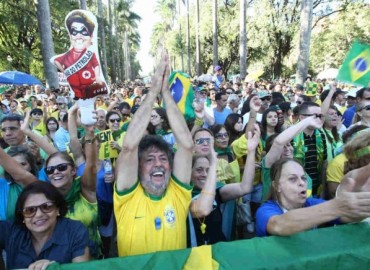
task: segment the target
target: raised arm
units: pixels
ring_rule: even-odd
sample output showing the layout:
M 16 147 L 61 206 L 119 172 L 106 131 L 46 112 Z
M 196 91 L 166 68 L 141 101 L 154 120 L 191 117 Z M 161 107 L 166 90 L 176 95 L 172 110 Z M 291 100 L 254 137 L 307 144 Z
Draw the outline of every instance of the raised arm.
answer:
M 169 72 L 169 68 L 167 64 L 165 72 L 165 79 L 163 85 L 162 92 L 162 96 L 164 101 L 166 105 L 166 113 L 168 117 L 169 123 L 176 139 L 177 144 L 178 148 L 174 157 L 173 168 L 173 174 L 182 182 L 188 184 L 190 183 L 191 173 L 191 163 L 192 157 L 193 143 L 191 135 L 186 123 L 184 117 L 179 110 L 169 90 L 168 84 Z
M 96 166 L 97 154 L 97 144 L 94 135 L 94 131 L 93 127 L 88 127 L 90 128 L 85 128 L 86 134 L 85 152 L 86 158 L 84 172 L 81 178 L 81 190 L 82 194 L 89 202 L 94 203 L 96 202 L 96 180 L 97 170 Z
M 334 94 L 336 91 L 336 84 L 332 84 L 331 83 L 329 92 L 328 94 L 324 101 L 322 102 L 321 106 L 322 114 L 325 115 L 326 115 L 328 111 L 331 104 L 332 98 Z
M 304 119 L 296 124 L 289 127 L 276 137 L 271 148 L 266 155 L 265 162 L 266 168 L 271 168 L 272 164 L 281 158 L 281 156 L 284 146 L 288 144 L 298 134 L 310 126 L 314 127 L 321 128 L 321 120 L 316 118 L 316 116 L 311 116 Z
M 215 151 L 213 146 L 211 152 L 208 158 L 209 158 L 210 165 L 207 176 L 206 181 L 198 198 L 192 201 L 190 208 L 192 216 L 193 217 L 201 218 L 209 215 L 213 209 L 213 204 L 215 197 L 216 181 L 217 175 L 216 171 L 217 161 L 217 155 Z M 213 145 L 213 142 L 210 143 Z
M 6 172 L 10 174 L 13 178 L 15 182 L 25 187 L 26 186 L 31 183 L 38 180 L 36 176 L 35 176 L 31 173 L 25 170 L 22 165 L 21 165 L 14 159 L 10 156 L 1 148 L 0 149 L 0 166 L 2 166 Z
M 78 138 L 77 124 L 77 120 L 78 114 L 77 116 L 78 111 L 78 107 L 77 102 L 69 109 L 68 114 L 68 129 L 70 137 L 70 149 L 75 161 L 76 166 L 78 166 L 85 162 L 85 157 L 84 157 L 81 144 Z
M 253 132 L 254 130 L 254 126 L 256 123 L 257 112 L 260 110 L 261 106 L 261 101 L 258 96 L 254 96 L 250 101 L 250 105 L 249 120 L 247 124 L 246 131 L 246 138 L 248 133 L 249 132 Z
M 157 69 L 155 74 L 152 79 L 152 84 L 151 89 L 146 96 L 146 97 L 134 115 L 131 121 L 123 141 L 122 150 L 117 158 L 116 167 L 116 185 L 117 191 L 123 191 L 132 187 L 136 182 L 138 178 L 138 146 L 145 133 L 150 120 L 150 117 L 153 106 L 157 96 L 160 92 L 163 86 L 163 82 L 166 68 L 168 64 L 168 58 L 163 58 L 161 63 Z
M 22 131 L 26 136 L 33 141 L 49 155 L 50 155 L 58 151 L 54 146 L 55 145 L 50 144 L 47 139 L 35 133 L 29 128 L 30 110 L 26 112 L 26 115 L 23 122 L 21 120 L 21 127 L 20 127 Z
M 244 169 L 242 182 L 236 183 L 228 184 L 221 188 L 220 193 L 223 201 L 227 201 L 241 197 L 246 194 L 251 192 L 253 188 L 253 182 L 255 175 L 255 160 L 256 150 L 258 146 L 260 137 L 260 129 L 256 123 L 254 127 L 254 132 L 248 132 L 248 146 L 247 144 L 248 152 L 246 163 Z

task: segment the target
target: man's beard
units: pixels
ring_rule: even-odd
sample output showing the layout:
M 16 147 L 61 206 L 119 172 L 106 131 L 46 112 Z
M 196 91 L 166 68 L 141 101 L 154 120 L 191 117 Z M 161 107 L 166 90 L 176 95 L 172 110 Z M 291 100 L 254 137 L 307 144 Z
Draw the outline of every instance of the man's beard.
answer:
M 158 196 L 162 196 L 165 191 L 168 185 L 169 181 L 169 177 L 166 177 L 165 175 L 165 179 L 162 184 L 158 185 L 155 185 L 151 179 L 150 180 L 142 181 L 141 179 L 141 183 L 145 191 L 151 195 Z

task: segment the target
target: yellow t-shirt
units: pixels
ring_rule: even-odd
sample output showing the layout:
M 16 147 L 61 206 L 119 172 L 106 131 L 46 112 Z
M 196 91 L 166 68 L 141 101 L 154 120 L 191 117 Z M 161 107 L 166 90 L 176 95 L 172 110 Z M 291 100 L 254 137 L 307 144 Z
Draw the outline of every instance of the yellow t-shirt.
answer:
M 238 159 L 239 165 L 241 169 L 243 169 L 245 165 L 245 160 L 246 156 L 248 153 L 247 143 L 248 143 L 247 139 L 244 134 L 242 136 L 234 141 L 231 145 L 231 147 L 235 155 L 236 159 Z M 263 147 L 260 139 L 258 146 L 256 150 L 255 163 L 259 163 L 262 161 L 262 157 Z M 254 182 L 253 184 L 256 185 L 260 183 L 261 183 L 261 168 L 256 166 Z M 242 178 L 242 175 L 239 177 Z
M 99 256 L 100 252 L 99 248 L 101 243 L 101 240 L 99 232 L 98 203 L 92 203 L 86 200 L 80 192 L 78 200 L 75 201 L 72 209 L 68 209 L 66 216 L 68 218 L 82 222 L 86 227 L 88 229 L 89 235 L 90 240 L 94 243 L 94 247 L 90 246 L 90 249 L 96 249 L 89 251 L 95 256 Z
M 348 161 L 348 160 L 345 155 L 346 154 L 340 153 L 342 154 L 337 155 L 334 159 L 329 162 L 326 173 L 328 183 L 329 182 L 331 182 L 340 183 L 344 175 L 344 166 L 346 161 Z
M 119 256 L 128 256 L 168 250 L 182 249 L 186 248 L 187 243 L 186 234 L 186 221 L 191 200 L 191 196 L 192 186 L 182 183 L 173 176 L 170 180 L 164 196 L 160 198 L 152 196 L 148 197 L 145 193 L 139 181 L 130 189 L 122 192 L 118 192 L 115 186 L 114 199 L 114 209 L 117 225 L 117 238 L 118 252 Z
M 36 131 L 35 130 L 39 132 L 42 136 L 46 135 L 47 131 L 46 128 L 46 124 L 42 121 L 40 123 L 32 128 L 32 131 Z

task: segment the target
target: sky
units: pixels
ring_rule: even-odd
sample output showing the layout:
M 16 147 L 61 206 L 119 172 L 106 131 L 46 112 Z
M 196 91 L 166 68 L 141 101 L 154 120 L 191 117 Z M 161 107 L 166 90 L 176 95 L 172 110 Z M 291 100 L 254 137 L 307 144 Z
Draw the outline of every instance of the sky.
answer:
M 149 74 L 153 69 L 153 58 L 149 55 L 150 45 L 150 39 L 152 32 L 152 28 L 155 23 L 159 21 L 159 17 L 153 13 L 155 1 L 151 0 L 136 0 L 133 6 L 132 11 L 138 14 L 142 18 L 139 24 L 138 30 L 140 34 L 141 40 L 140 49 L 137 55 L 139 61 L 142 68 L 140 75 L 145 76 Z

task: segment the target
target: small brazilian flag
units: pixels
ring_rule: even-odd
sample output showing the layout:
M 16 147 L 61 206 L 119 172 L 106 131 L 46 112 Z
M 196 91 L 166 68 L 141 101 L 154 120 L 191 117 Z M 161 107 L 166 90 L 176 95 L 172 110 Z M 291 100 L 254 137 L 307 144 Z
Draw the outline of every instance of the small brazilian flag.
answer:
M 337 80 L 345 82 L 349 82 L 361 86 L 367 86 L 370 82 L 370 45 L 360 43 L 356 40 L 353 44 L 351 49 L 347 55 L 345 60 L 342 65 L 337 76 Z
M 176 71 L 171 73 L 169 80 L 170 90 L 173 97 L 179 109 L 183 114 L 186 120 L 188 120 L 195 117 L 194 108 L 193 110 L 192 104 L 194 97 L 194 93 L 192 85 L 189 78 L 191 78 L 187 74 L 180 72 Z

